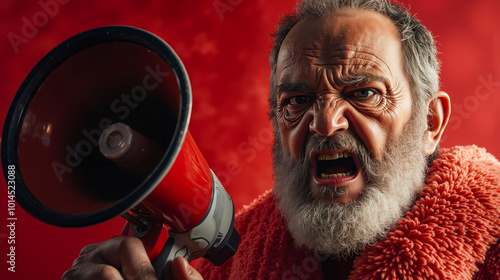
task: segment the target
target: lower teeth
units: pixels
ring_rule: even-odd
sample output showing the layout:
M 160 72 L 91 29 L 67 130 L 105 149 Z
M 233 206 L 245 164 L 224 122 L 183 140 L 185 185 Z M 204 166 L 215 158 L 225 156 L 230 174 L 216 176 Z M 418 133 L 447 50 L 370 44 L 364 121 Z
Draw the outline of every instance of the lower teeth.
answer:
M 353 175 L 354 173 L 354 171 L 350 171 L 346 173 L 327 174 L 323 173 L 322 172 L 321 177 L 322 179 L 337 178 L 339 178 Z

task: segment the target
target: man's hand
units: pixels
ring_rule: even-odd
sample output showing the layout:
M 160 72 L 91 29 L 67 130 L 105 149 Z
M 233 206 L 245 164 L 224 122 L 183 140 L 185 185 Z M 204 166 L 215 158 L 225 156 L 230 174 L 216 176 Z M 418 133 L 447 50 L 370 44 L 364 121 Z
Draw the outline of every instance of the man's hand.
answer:
M 64 273 L 62 280 L 85 280 L 90 279 L 101 280 L 108 280 L 123 279 L 120 270 L 123 272 L 123 276 L 128 280 L 157 280 L 154 270 L 142 242 L 138 238 L 126 236 L 118 236 L 101 243 L 91 244 L 83 248 L 79 256 L 74 262 L 72 268 Z M 172 263 L 171 270 L 175 280 L 202 280 L 201 276 L 184 258 L 178 257 Z
M 172 263 L 171 268 L 172 274 L 174 279 L 177 280 L 203 280 L 201 274 L 190 265 L 187 260 L 181 257 L 176 257 Z

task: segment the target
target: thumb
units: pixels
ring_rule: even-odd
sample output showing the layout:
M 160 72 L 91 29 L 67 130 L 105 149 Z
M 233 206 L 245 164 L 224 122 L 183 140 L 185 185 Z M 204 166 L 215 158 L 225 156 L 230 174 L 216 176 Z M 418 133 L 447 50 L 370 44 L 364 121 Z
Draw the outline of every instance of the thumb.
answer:
M 187 260 L 181 257 L 176 257 L 172 262 L 171 267 L 171 271 L 173 276 L 175 280 L 203 280 L 201 274 L 197 271 L 189 264 Z

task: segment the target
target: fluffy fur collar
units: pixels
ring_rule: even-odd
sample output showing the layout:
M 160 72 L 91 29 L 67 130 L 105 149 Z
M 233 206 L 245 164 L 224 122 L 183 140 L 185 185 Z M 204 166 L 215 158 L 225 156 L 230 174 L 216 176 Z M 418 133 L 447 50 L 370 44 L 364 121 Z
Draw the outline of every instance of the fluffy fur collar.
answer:
M 458 147 L 453 149 L 444 150 L 435 161 L 429 171 L 429 175 L 420 198 L 410 212 L 388 233 L 387 237 L 376 245 L 365 250 L 355 264 L 355 273 L 351 279 L 470 279 L 477 270 L 477 264 L 483 263 L 488 248 L 497 242 L 500 234 L 500 169 L 498 161 L 484 150 L 476 147 Z
M 362 253 L 355 261 L 351 279 L 471 279 L 475 273 L 477 279 L 499 279 L 500 275 L 500 246 L 495 245 L 500 237 L 500 163 L 484 150 L 471 146 L 443 150 L 433 164 L 420 197 L 413 208 L 397 224 L 387 235 L 385 239 L 366 249 Z M 320 258 L 312 252 L 296 247 L 276 206 L 272 192 L 268 191 L 250 206 L 244 208 L 237 217 L 235 225 L 241 236 L 238 253 L 221 267 L 215 267 L 203 260 L 199 262 L 198 269 L 206 279 L 322 279 Z M 487 251 L 493 244 L 487 257 Z M 478 273 L 478 267 L 483 269 Z

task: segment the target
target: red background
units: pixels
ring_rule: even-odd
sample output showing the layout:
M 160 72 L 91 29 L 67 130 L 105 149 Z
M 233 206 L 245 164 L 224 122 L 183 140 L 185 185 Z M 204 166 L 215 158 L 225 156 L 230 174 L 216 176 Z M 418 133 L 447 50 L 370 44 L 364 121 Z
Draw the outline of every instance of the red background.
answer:
M 148 30 L 158 35 L 174 48 L 186 67 L 192 84 L 194 100 L 190 130 L 200 149 L 233 198 L 238 209 L 252 201 L 256 196 L 272 186 L 271 173 L 269 123 L 266 117 L 269 73 L 268 56 L 271 45 L 269 34 L 273 32 L 276 20 L 294 6 L 295 1 L 237 0 L 132 1 L 62 0 L 54 14 L 47 14 L 40 3 L 56 2 L 52 0 L 32 0 L 26 1 L 4 0 L 0 2 L 0 82 L 0 122 L 2 126 L 10 103 L 18 87 L 34 65 L 49 51 L 58 44 L 71 36 L 91 28 L 107 25 L 131 25 Z M 433 1 L 403 1 L 437 37 L 442 63 L 442 88 L 451 95 L 454 114 L 447 131 L 442 146 L 474 144 L 485 147 L 499 158 L 500 120 L 500 37 L 499 26 L 500 2 L 496 0 L 466 1 Z M 7 262 L 7 187 L 2 179 L 0 198 L 0 279 L 59 279 L 84 245 L 105 240 L 120 233 L 124 222 L 119 218 L 91 227 L 76 229 L 64 229 L 46 225 L 34 219 L 17 206 L 16 249 L 16 273 L 9 272 Z M 8 34 L 21 35 L 26 21 L 39 23 L 35 34 L 17 46 L 12 45 Z M 48 20 L 43 23 L 43 17 L 35 18 L 45 12 Z

